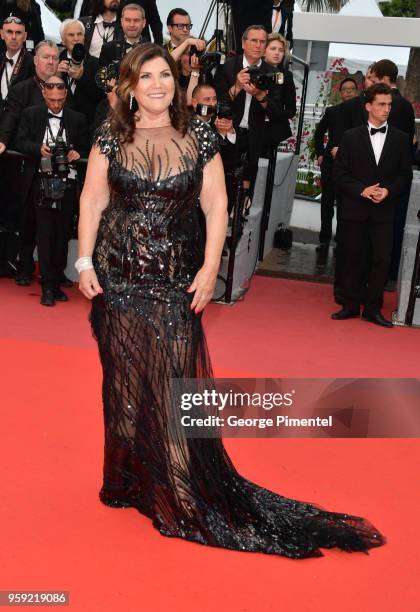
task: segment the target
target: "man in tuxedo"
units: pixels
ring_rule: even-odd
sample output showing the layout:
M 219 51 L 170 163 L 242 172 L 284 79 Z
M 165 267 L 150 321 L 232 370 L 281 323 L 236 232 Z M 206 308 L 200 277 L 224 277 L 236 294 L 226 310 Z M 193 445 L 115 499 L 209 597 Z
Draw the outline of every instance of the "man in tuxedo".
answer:
M 147 41 L 151 42 L 150 29 L 153 35 L 153 42 L 160 45 L 163 45 L 163 27 L 157 6 L 156 0 L 123 0 L 123 7 L 129 3 L 135 3 L 141 5 L 145 12 L 146 25 L 142 33 L 143 38 Z
M 16 237 L 19 209 L 17 204 L 19 192 L 19 173 L 20 165 L 17 160 L 8 158 L 3 155 L 0 159 L 0 181 L 2 193 L 1 197 L 2 203 L 0 207 L 0 276 L 14 274 L 14 269 L 16 253 Z M 9 89 L 18 83 L 34 75 L 35 71 L 33 57 L 25 48 L 25 42 L 27 35 L 25 24 L 19 19 L 12 16 L 6 18 L 0 31 L 2 39 L 5 45 L 5 51 L 0 54 L 0 115 L 2 115 L 5 107 Z
M 93 0 L 92 5 L 92 15 L 88 17 L 84 17 L 80 19 L 85 28 L 84 41 L 86 49 L 91 56 L 99 59 L 102 46 L 108 42 L 123 38 L 123 33 L 118 13 L 120 5 L 120 0 Z
M 332 235 L 332 220 L 334 215 L 335 193 L 333 182 L 333 158 L 331 154 L 331 150 L 337 137 L 336 132 L 339 126 L 339 117 L 341 103 L 327 108 L 323 116 L 317 125 L 315 130 L 314 137 L 316 154 L 318 163 L 321 169 L 321 185 L 322 189 L 321 204 L 321 227 L 319 237 L 319 246 L 316 248 L 317 252 L 328 252 L 330 242 Z M 342 80 L 339 87 L 341 101 L 345 102 L 357 96 L 358 88 L 357 82 L 353 79 L 349 77 Z M 324 141 L 326 133 L 328 136 L 328 140 L 326 146 Z
M 27 186 L 28 196 L 32 201 L 36 217 L 36 242 L 41 275 L 42 290 L 41 305 L 54 306 L 56 301 L 67 301 L 68 297 L 60 288 L 60 283 L 67 261 L 67 252 L 73 218 L 76 208 L 76 170 L 70 166 L 65 181 L 66 188 L 58 206 L 52 206 L 44 187 L 44 173 L 40 171 L 42 167 L 41 160 L 53 160 L 52 155 L 60 137 L 66 144 L 68 162 L 76 162 L 81 156 L 86 157 L 89 147 L 87 122 L 83 115 L 64 106 L 67 94 L 64 81 L 55 75 L 44 82 L 43 96 L 45 103 L 27 108 L 23 111 L 16 140 L 16 148 L 24 154 L 34 158 L 34 162 L 26 164 L 22 180 Z
M 4 152 L 6 147 L 13 148 L 19 121 L 24 109 L 30 106 L 44 104 L 44 99 L 42 93 L 43 82 L 58 71 L 58 50 L 56 44 L 50 41 L 43 41 L 36 47 L 34 60 L 35 68 L 35 75 L 16 84 L 10 88 L 5 109 L 0 122 L 0 154 Z M 24 204 L 27 200 L 26 187 L 19 181 L 17 188 L 19 192 L 14 205 L 15 214 L 19 220 L 19 247 L 20 257 L 16 279 L 17 285 L 29 286 L 34 268 L 33 252 L 35 245 L 35 212 L 33 208 Z
M 84 27 L 81 21 L 68 19 L 64 21 L 61 27 L 60 32 L 64 48 L 59 57 L 60 61 L 58 68 L 58 75 L 63 79 L 66 84 L 67 90 L 67 96 L 66 105 L 75 110 L 85 115 L 89 125 L 93 122 L 96 107 L 102 97 L 102 92 L 96 84 L 95 78 L 98 67 L 98 60 L 87 53 L 81 65 L 76 63 L 72 60 L 72 55 L 73 49 L 76 44 L 84 44 Z
M 407 133 L 413 146 L 414 146 L 415 127 L 415 114 L 412 104 L 405 98 L 401 94 L 397 87 L 398 69 L 397 65 L 390 60 L 384 59 L 375 63 L 372 69 L 374 75 L 378 82 L 386 83 L 391 89 L 392 93 L 392 108 L 389 119 L 389 124 Z M 404 230 L 410 195 L 410 189 L 411 185 L 408 185 L 406 191 L 401 196 L 395 211 L 394 224 L 393 245 L 388 282 L 386 286 L 387 290 L 395 290 L 397 281 L 402 249 Z
M 75 19 L 86 17 L 90 15 L 91 0 L 46 0 L 46 4 L 51 8 L 57 11 L 62 12 L 69 12 L 71 17 Z
M 233 121 L 234 127 L 246 154 L 247 160 L 244 176 L 252 192 L 258 168 L 258 160 L 264 148 L 263 134 L 266 120 L 277 120 L 281 118 L 282 110 L 282 92 L 281 85 L 274 85 L 268 90 L 263 90 L 257 87 L 251 80 L 251 72 L 257 69 L 261 73 L 270 73 L 273 68 L 262 60 L 267 42 L 267 32 L 261 25 L 255 25 L 246 29 L 243 35 L 242 42 L 243 54 L 226 60 L 225 64 L 218 67 L 215 75 L 214 82 L 218 98 L 227 100 L 232 105 Z
M 106 43 L 102 47 L 99 59 L 99 67 L 106 67 L 116 62 L 120 62 L 126 53 L 136 46 L 145 42 L 141 35 L 146 23 L 144 9 L 139 5 L 131 3 L 123 8 L 121 16 L 121 25 L 123 32 L 123 38 Z
M 391 111 L 392 97 L 391 89 L 383 83 L 377 83 L 368 89 L 365 95 L 368 120 L 366 124 L 347 131 L 342 138 L 334 164 L 334 178 L 339 199 L 340 215 L 340 240 L 342 251 L 342 270 L 341 289 L 344 308 L 330 316 L 337 321 L 359 316 L 364 285 L 367 279 L 367 290 L 362 318 L 387 328 L 393 325 L 381 315 L 384 288 L 387 277 L 392 247 L 393 218 L 396 204 L 412 179 L 410 142 L 407 134 L 389 125 L 388 120 Z
M 0 31 L 1 37 L 5 45 L 5 51 L 0 54 L 0 106 L 4 108 L 9 90 L 13 85 L 34 75 L 35 71 L 33 59 L 32 55 L 26 51 L 25 46 L 27 35 L 25 24 L 19 19 L 13 16 L 9 16 L 3 23 L 2 29 Z

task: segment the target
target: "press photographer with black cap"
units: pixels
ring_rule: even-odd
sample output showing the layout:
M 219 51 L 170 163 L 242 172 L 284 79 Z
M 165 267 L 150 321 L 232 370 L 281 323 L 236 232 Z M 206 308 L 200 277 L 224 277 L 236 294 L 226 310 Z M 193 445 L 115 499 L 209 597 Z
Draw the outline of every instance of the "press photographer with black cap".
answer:
M 36 225 L 36 243 L 41 276 L 42 289 L 41 304 L 47 306 L 54 306 L 56 301 L 67 301 L 68 297 L 60 288 L 60 282 L 67 264 L 68 244 L 77 203 L 76 196 L 76 184 L 77 170 L 71 164 L 82 156 L 86 158 L 89 148 L 87 121 L 82 114 L 64 106 L 67 94 L 66 86 L 63 80 L 55 75 L 45 80 L 43 87 L 44 104 L 31 107 L 23 111 L 16 140 L 16 147 L 18 151 L 33 158 L 34 162 L 25 164 L 22 180 L 27 185 L 28 195 L 35 209 Z

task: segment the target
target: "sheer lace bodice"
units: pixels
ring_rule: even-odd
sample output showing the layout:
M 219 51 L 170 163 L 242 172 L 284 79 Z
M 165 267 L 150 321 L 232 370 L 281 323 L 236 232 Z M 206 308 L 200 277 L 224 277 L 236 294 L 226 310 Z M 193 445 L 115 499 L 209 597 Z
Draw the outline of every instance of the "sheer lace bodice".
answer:
M 203 544 L 247 551 L 258 551 L 298 558 L 322 555 L 319 548 L 338 546 L 348 551 L 363 550 L 383 544 L 382 535 L 364 518 L 326 511 L 312 504 L 287 498 L 252 483 L 237 472 L 219 439 L 188 439 L 181 428 L 171 427 L 174 411 L 171 396 L 171 378 L 212 379 L 212 371 L 200 316 L 190 310 L 192 295 L 186 291 L 203 262 L 204 244 L 200 220 L 199 198 L 205 165 L 217 152 L 217 139 L 208 125 L 194 118 L 184 139 L 170 127 L 136 131 L 134 142 L 122 146 L 110 133 L 106 122 L 97 135 L 96 143 L 109 162 L 110 201 L 101 218 L 93 258 L 96 271 L 104 292 L 93 299 L 91 315 L 92 328 L 98 343 L 103 371 L 103 393 L 105 436 L 103 483 L 99 496 L 103 503 L 116 507 L 132 506 L 152 519 L 154 525 L 163 535 L 183 538 Z

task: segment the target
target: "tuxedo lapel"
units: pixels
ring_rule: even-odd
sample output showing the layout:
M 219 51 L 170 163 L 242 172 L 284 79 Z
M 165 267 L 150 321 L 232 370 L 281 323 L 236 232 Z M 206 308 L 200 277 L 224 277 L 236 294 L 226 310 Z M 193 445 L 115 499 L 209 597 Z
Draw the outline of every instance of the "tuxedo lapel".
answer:
M 384 144 L 379 161 L 378 166 L 382 163 L 384 159 L 392 147 L 392 133 L 390 128 L 389 125 L 384 143 Z

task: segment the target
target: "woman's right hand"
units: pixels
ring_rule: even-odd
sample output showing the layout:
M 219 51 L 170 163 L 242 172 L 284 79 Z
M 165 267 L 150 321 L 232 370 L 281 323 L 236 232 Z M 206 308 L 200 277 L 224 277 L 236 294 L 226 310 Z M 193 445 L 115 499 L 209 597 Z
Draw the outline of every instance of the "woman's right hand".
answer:
M 81 271 L 79 277 L 79 289 L 83 294 L 83 295 L 89 299 L 93 299 L 97 295 L 104 292 L 99 283 L 95 271 L 92 267 L 91 269 Z

